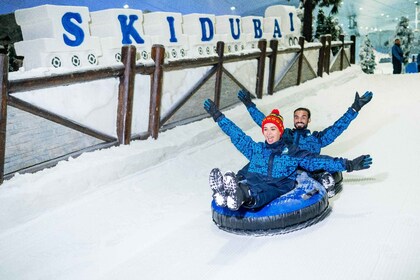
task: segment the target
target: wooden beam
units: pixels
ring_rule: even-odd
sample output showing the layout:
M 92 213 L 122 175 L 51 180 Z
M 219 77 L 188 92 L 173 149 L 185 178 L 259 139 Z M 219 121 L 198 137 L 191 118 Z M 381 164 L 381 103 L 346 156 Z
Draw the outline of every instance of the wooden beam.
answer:
M 299 44 L 301 49 L 299 55 L 298 67 L 297 80 L 297 85 L 300 85 L 301 81 L 302 73 L 303 62 L 304 54 L 304 46 L 305 38 L 302 36 L 300 36 L 299 39 Z
M 152 58 L 155 63 L 155 67 L 153 72 L 150 76 L 151 80 L 151 91 L 150 95 L 149 118 L 149 131 L 152 138 L 157 139 L 160 127 L 160 111 L 162 90 L 163 78 L 164 71 L 162 66 L 164 62 L 165 53 L 165 49 L 163 45 L 153 45 L 152 50 Z
M 278 50 L 278 40 L 270 40 L 270 47 L 272 52 L 269 56 L 269 72 L 267 90 L 268 95 L 273 95 L 274 91 L 275 75 L 276 71 L 276 67 Z
M 260 56 L 258 59 L 257 73 L 256 86 L 256 95 L 258 99 L 261 99 L 263 95 L 264 74 L 265 70 L 265 62 L 267 50 L 267 41 L 265 39 L 258 41 L 258 47 L 260 50 Z
M 224 42 L 220 41 L 218 42 L 217 43 L 217 48 L 218 60 L 216 66 L 216 72 L 215 77 L 216 75 L 215 85 L 214 98 L 214 102 L 216 106 L 220 108 L 220 99 L 222 83 L 223 69 L 224 53 L 224 49 L 225 45 Z
M 4 180 L 4 167 L 5 161 L 6 139 L 7 113 L 7 108 L 8 86 L 8 57 L 4 54 L 0 54 L 0 83 L 1 87 L 0 100 L 0 184 L 2 184 Z
M 68 119 L 38 107 L 19 99 L 9 94 L 8 99 L 8 105 L 12 106 L 19 109 L 32 114 L 43 118 L 56 123 L 75 130 L 90 136 L 94 137 L 103 141 L 110 142 L 116 141 L 116 138 L 105 134 L 96 130 L 88 128 Z
M 117 119 L 117 129 L 118 143 L 126 145 L 130 143 L 131 136 L 132 122 L 133 100 L 135 77 L 136 55 L 136 47 L 132 45 L 128 46 L 122 46 L 122 61 L 125 67 L 124 73 L 120 78 L 119 91 L 118 96 Z
M 356 49 L 356 37 L 355 35 L 351 35 L 351 39 L 352 43 L 350 46 L 350 62 L 351 64 L 355 64 L 356 60 L 356 53 L 355 55 Z
M 27 91 L 31 91 L 39 89 L 43 89 L 52 87 L 63 86 L 85 82 L 95 81 L 100 79 L 113 78 L 123 75 L 124 71 L 124 66 L 118 66 L 93 70 L 88 70 L 77 72 L 62 74 L 53 74 L 52 76 L 40 77 L 29 78 L 17 80 L 13 80 L 9 82 L 9 93 L 13 93 Z
M 340 56 L 340 70 L 341 72 L 344 68 L 344 60 L 345 50 L 344 35 L 339 35 L 340 41 L 342 42 Z
M 318 77 L 323 77 L 324 67 L 325 62 L 324 61 L 325 57 L 326 43 L 326 37 L 325 35 L 321 35 L 320 37 L 320 41 L 322 45 L 323 46 L 319 49 L 318 64 L 318 69 L 317 73 Z
M 324 67 L 325 71 L 329 76 L 330 72 L 330 58 L 331 50 L 332 44 L 331 46 L 332 39 L 331 35 L 326 35 L 326 39 L 327 43 L 325 51 L 325 56 Z

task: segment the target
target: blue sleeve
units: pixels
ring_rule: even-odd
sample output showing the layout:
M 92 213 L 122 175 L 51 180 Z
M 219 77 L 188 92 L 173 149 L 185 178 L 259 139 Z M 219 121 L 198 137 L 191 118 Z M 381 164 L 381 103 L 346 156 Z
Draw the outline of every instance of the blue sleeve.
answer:
M 313 135 L 319 139 L 321 144 L 321 147 L 324 147 L 330 144 L 347 129 L 350 123 L 357 117 L 358 113 L 359 112 L 357 112 L 351 108 L 349 108 L 344 115 L 340 118 L 331 126 L 327 128 L 320 132 L 314 132 L 314 134 Z
M 261 127 L 263 121 L 266 116 L 258 109 L 257 110 L 256 106 L 249 106 L 251 107 L 247 108 L 248 111 L 254 121 L 257 125 Z
M 341 158 L 334 158 L 327 156 L 321 155 L 311 154 L 306 156 L 300 161 L 299 166 L 309 171 L 324 170 L 331 172 L 344 171 L 346 170 L 346 161 L 348 160 Z
M 252 138 L 245 134 L 242 130 L 226 117 L 222 116 L 217 122 L 219 126 L 226 135 L 230 137 L 231 141 L 236 148 L 250 161 L 253 155 L 255 153 L 253 152 L 258 150 L 258 143 L 254 142 Z

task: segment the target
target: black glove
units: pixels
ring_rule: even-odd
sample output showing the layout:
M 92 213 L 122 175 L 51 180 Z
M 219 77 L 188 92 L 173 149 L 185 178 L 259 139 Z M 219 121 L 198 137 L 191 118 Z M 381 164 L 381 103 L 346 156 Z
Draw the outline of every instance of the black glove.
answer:
M 251 94 L 247 91 L 245 92 L 242 90 L 241 89 L 238 93 L 238 97 L 244 104 L 247 108 L 251 107 L 255 107 L 256 106 L 252 101 L 250 95 Z
M 206 99 L 204 103 L 204 108 L 213 118 L 216 123 L 223 115 L 219 110 L 213 101 L 209 99 Z
M 358 93 L 357 91 L 356 93 L 354 102 L 351 107 L 357 112 L 359 112 L 361 108 L 365 105 L 372 99 L 373 95 L 373 93 L 369 91 L 366 91 L 364 95 L 361 98 Z
M 372 163 L 372 158 L 369 156 L 371 155 L 363 155 L 351 160 L 347 160 L 346 164 L 346 168 L 347 172 L 351 172 L 357 170 L 368 169 Z

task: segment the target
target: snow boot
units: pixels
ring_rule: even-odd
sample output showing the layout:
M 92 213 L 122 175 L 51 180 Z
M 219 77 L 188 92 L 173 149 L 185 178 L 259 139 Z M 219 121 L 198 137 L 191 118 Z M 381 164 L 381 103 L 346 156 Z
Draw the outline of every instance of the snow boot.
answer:
M 329 198 L 333 197 L 336 193 L 335 192 L 335 181 L 332 175 L 328 172 L 325 172 L 320 175 L 320 183 L 324 186 L 327 191 L 328 196 Z
M 213 168 L 215 169 L 212 169 L 209 175 L 209 184 L 213 192 L 212 196 L 216 204 L 220 207 L 226 207 L 227 196 L 227 192 L 226 192 L 223 180 L 223 176 L 221 172 L 218 168 Z
M 237 211 L 245 201 L 246 199 L 246 195 L 242 189 L 239 185 L 234 172 L 230 171 L 226 172 L 223 179 L 224 179 L 224 183 L 226 191 L 228 195 L 227 200 L 227 206 L 230 210 L 235 211 Z

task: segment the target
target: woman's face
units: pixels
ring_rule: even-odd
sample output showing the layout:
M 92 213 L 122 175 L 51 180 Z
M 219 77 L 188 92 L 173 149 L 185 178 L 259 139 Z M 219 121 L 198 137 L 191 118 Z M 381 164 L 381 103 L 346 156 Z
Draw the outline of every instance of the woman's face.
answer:
M 263 134 L 267 143 L 270 144 L 272 144 L 278 141 L 280 141 L 279 140 L 281 136 L 280 132 L 278 128 L 275 124 L 271 123 L 266 123 L 264 126 L 263 130 Z

